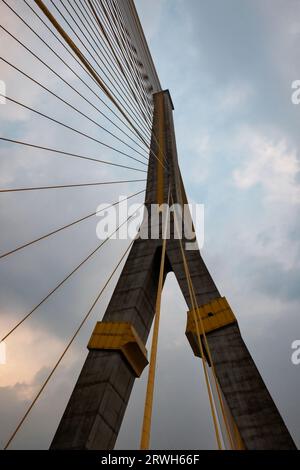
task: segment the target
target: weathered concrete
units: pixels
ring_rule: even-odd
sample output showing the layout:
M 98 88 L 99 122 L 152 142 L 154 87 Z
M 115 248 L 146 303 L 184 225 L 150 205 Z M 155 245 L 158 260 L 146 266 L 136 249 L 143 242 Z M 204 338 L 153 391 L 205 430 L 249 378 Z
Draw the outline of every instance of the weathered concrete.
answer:
M 113 449 L 117 437 L 135 379 L 131 370 L 119 352 L 107 351 L 90 351 L 53 441 L 51 449 Z M 247 449 L 295 449 L 294 443 L 242 339 L 237 325 L 232 325 L 208 334 L 208 340 L 219 383 Z M 146 342 L 153 319 L 158 280 L 161 246 L 161 240 L 144 240 L 138 239 L 134 243 L 102 321 L 120 321 L 131 322 L 144 342 Z M 169 184 L 175 201 L 183 203 L 185 199 L 178 163 L 172 116 L 172 107 L 169 94 L 164 91 L 165 119 L 165 140 L 168 169 L 165 173 L 164 193 L 166 201 Z M 185 252 L 199 306 L 221 296 L 198 250 Z M 192 308 L 178 240 L 170 240 L 167 244 L 167 254 L 166 273 L 171 270 L 175 273 L 189 308 Z M 146 198 L 146 205 L 156 202 L 156 177 L 157 161 L 152 154 L 149 165 Z M 157 136 L 157 125 L 159 118 L 155 109 L 154 132 Z M 157 153 L 157 143 L 152 139 L 152 150 Z

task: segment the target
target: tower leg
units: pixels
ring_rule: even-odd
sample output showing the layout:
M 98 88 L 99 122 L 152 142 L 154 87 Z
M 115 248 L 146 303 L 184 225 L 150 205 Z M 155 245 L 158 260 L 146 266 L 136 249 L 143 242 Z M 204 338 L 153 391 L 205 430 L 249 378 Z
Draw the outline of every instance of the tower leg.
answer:
M 91 350 L 88 355 L 59 426 L 52 442 L 51 449 L 113 449 L 115 444 L 134 382 L 136 376 L 121 353 L 116 351 Z M 142 341 L 146 342 L 153 319 L 157 289 L 159 264 L 160 241 L 142 240 L 136 240 L 134 243 L 105 314 L 103 321 L 108 322 L 128 322 L 134 327 Z
M 233 323 L 206 334 L 212 359 L 219 384 L 243 441 L 246 449 L 253 450 L 261 450 L 265 449 L 276 450 L 288 450 L 297 449 L 283 420 L 242 338 L 237 323 Z M 189 267 L 198 305 L 199 307 L 221 297 L 198 251 L 185 251 L 186 257 Z M 182 258 L 178 260 L 176 242 L 170 242 L 171 247 L 168 252 L 171 266 L 176 276 L 189 308 L 192 309 Z

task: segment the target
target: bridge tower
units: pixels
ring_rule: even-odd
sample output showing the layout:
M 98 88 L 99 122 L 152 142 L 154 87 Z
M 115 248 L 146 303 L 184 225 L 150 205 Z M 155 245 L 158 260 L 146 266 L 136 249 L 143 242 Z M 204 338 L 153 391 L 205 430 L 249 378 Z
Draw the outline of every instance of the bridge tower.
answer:
M 140 376 L 147 363 L 145 346 L 155 312 L 163 237 L 157 239 L 147 239 L 137 238 L 134 242 L 102 321 L 97 323 L 88 346 L 89 353 L 51 445 L 51 449 L 113 449 L 136 377 Z M 196 323 L 201 320 L 209 346 L 210 354 L 201 335 L 205 359 L 210 367 L 213 361 L 216 377 L 235 437 L 235 448 L 254 449 L 294 449 L 295 445 L 242 338 L 237 321 L 225 297 L 221 296 L 198 250 L 187 249 L 185 243 L 183 259 L 179 240 L 171 237 L 167 242 L 164 277 L 172 270 L 175 274 L 189 309 L 186 334 L 195 355 L 201 356 L 197 340 Z M 169 193 L 173 201 L 183 206 L 187 202 L 178 162 L 173 121 L 173 106 L 170 94 L 167 90 L 154 93 L 154 106 L 153 129 L 148 171 L 145 205 L 148 209 L 151 204 L 167 202 Z M 185 269 L 184 258 L 187 263 L 196 298 L 197 309 L 192 301 Z M 171 233 L 174 233 L 174 218 L 172 218 Z

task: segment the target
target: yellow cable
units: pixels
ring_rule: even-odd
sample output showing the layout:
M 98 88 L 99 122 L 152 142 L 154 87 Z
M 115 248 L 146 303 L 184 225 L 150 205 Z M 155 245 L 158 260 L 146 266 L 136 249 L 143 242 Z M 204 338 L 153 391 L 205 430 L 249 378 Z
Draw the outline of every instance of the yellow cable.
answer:
M 222 450 L 222 446 L 219 429 L 218 427 L 218 423 L 214 406 L 212 393 L 210 385 L 207 371 L 207 367 L 204 354 L 199 327 L 197 320 L 193 293 L 191 285 L 191 280 L 189 274 L 189 270 L 186 259 L 182 244 L 181 238 L 179 236 L 180 247 L 183 260 L 184 268 L 187 281 L 188 285 L 189 293 L 192 305 L 192 309 L 196 328 L 197 338 L 198 343 L 202 359 L 202 362 L 205 379 L 210 405 L 211 411 L 215 432 L 217 443 L 219 450 Z M 176 226 L 176 230 L 178 231 L 176 212 L 174 210 L 174 219 Z M 173 198 L 172 199 L 172 203 L 174 203 Z
M 105 94 L 115 106 L 125 119 L 135 132 L 140 139 L 145 145 L 148 149 L 148 144 L 143 136 L 131 119 L 127 116 L 122 107 L 119 103 L 114 97 L 110 91 L 101 79 L 95 70 L 83 54 L 63 28 L 58 22 L 44 3 L 43 0 L 34 0 L 36 4 L 46 16 L 61 36 L 73 51 L 88 71 L 89 73 L 97 83 Z M 157 160 L 158 158 L 154 152 L 151 149 L 150 152 Z M 161 165 L 165 168 L 165 166 L 161 161 Z M 154 135 L 152 130 L 150 135 Z
M 220 404 L 222 416 L 225 424 L 227 434 L 230 444 L 231 448 L 234 449 L 235 447 L 229 427 L 228 420 L 225 410 L 223 400 L 221 395 L 218 381 L 216 376 L 215 369 L 210 350 L 205 331 L 203 321 L 200 314 L 200 324 L 209 359 L 212 367 L 212 370 L 217 392 L 218 398 Z M 196 303 L 197 312 L 199 308 L 194 288 L 185 254 L 182 246 L 182 242 L 180 238 L 180 244 L 188 283 L 192 305 L 193 316 L 196 328 L 197 338 L 199 343 L 199 336 L 198 338 L 199 329 L 194 306 Z M 205 359 L 201 350 L 200 343 L 202 347 L 201 336 L 199 345 L 201 354 L 204 362 Z M 176 213 L 175 215 L 175 223 L 176 221 Z
M 191 282 L 188 276 L 188 268 L 184 253 L 182 246 L 181 239 L 179 244 L 181 245 L 184 262 L 185 272 L 188 284 L 189 292 L 192 304 L 192 308 L 196 330 L 197 339 L 202 359 L 203 368 L 208 394 L 211 410 L 212 417 L 215 431 L 216 438 L 219 450 L 222 450 L 222 445 L 218 426 L 218 422 L 214 406 L 213 398 L 208 375 L 206 362 L 200 333 L 195 311 L 195 305 L 192 291 L 192 287 Z
M 52 14 L 42 0 L 34 0 L 37 5 L 42 11 L 46 16 L 55 28 L 67 43 L 79 59 L 84 65 L 93 78 L 94 78 L 102 90 L 110 100 L 111 100 L 118 110 L 130 125 L 139 137 L 148 148 L 147 143 L 142 135 L 137 128 L 128 117 L 111 93 L 89 62 L 82 53 L 70 37 L 65 31 Z
M 158 341 L 159 327 L 161 304 L 161 298 L 163 285 L 165 261 L 167 234 L 167 230 L 169 214 L 169 196 L 168 198 L 168 210 L 166 215 L 165 230 L 162 246 L 162 250 L 161 257 L 158 287 L 155 310 L 155 316 L 152 340 L 150 361 L 149 366 L 147 388 L 145 401 L 143 421 L 140 446 L 141 450 L 148 450 L 150 445 L 151 425 L 155 379 L 156 365 Z
M 220 404 L 221 410 L 222 415 L 226 429 L 227 435 L 230 443 L 231 449 L 234 449 L 235 447 L 230 430 L 228 422 L 228 419 L 226 414 L 222 396 L 221 395 L 220 389 L 218 381 L 216 374 L 214 365 L 205 331 L 203 321 L 200 314 L 200 324 L 208 356 L 212 369 L 214 379 L 216 387 L 218 398 Z M 190 281 L 193 294 L 194 300 L 196 304 L 197 312 L 199 308 L 194 288 L 193 284 L 191 279 L 190 272 L 189 273 Z M 195 325 L 197 320 L 196 315 L 193 308 L 193 314 Z

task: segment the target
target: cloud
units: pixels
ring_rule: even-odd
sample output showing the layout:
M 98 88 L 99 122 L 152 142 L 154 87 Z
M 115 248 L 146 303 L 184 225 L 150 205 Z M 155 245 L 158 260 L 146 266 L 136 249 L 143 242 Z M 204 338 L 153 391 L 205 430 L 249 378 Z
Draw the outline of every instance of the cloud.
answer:
M 9 449 L 31 449 L 35 450 L 48 448 L 67 402 L 66 401 L 71 392 L 72 383 L 69 379 L 78 373 L 77 368 L 74 375 L 74 366 L 71 368 L 62 364 L 60 371 L 53 377 L 43 393 L 39 398 L 27 419 L 23 423 L 16 437 L 10 445 Z M 19 382 L 12 386 L 8 386 L 0 387 L 1 416 L 0 443 L 1 449 L 4 446 L 30 405 L 33 398 L 40 388 L 41 384 L 50 371 L 49 368 L 42 367 L 37 372 L 30 383 L 26 382 Z
M 235 169 L 233 173 L 234 182 L 239 189 L 248 189 L 256 185 L 260 185 L 268 202 L 278 203 L 300 204 L 300 186 L 298 180 L 300 169 L 299 157 L 295 149 L 290 149 L 288 143 L 284 138 L 277 142 L 271 141 L 259 132 L 255 130 L 249 130 L 241 133 L 240 140 L 241 152 L 243 148 L 244 156 L 240 168 Z
M 224 90 L 222 85 L 218 91 L 220 95 L 220 99 L 218 100 L 219 104 L 220 113 L 225 112 L 227 113 L 235 111 L 236 112 L 244 106 L 245 106 L 253 93 L 253 91 L 249 85 L 250 84 L 242 84 L 236 83 L 238 84 L 232 84 L 228 85 Z
M 47 328 L 39 326 L 33 329 L 29 324 L 24 324 L 21 331 L 17 331 L 5 341 L 6 345 L 6 355 L 7 357 L 6 364 L 1 366 L 1 370 L 0 387 L 13 387 L 17 386 L 16 391 L 28 393 L 35 384 L 40 375 L 36 375 L 40 369 L 44 368 L 48 364 L 50 365 L 53 360 L 64 347 L 64 342 L 60 339 L 50 334 Z M 1 313 L 1 335 L 8 330 L 7 325 L 11 323 L 12 315 Z M 30 397 L 32 396 L 30 391 Z
M 299 298 L 297 288 L 300 261 L 299 238 L 299 110 L 291 105 L 289 73 L 295 74 L 299 65 L 299 55 L 296 50 L 297 32 L 293 1 L 251 2 L 208 0 L 139 1 L 137 5 L 163 85 L 170 88 L 175 107 L 174 114 L 178 149 L 187 191 L 195 202 L 205 202 L 205 237 L 204 258 L 223 295 L 227 296 L 238 318 L 243 336 L 289 427 L 299 442 L 298 370 L 290 364 L 290 345 L 299 329 Z M 88 308 L 125 246 L 113 241 L 35 314 L 7 343 L 9 362 L 0 387 L 1 420 L 13 427 L 23 412 L 84 313 Z M 159 448 L 215 448 L 215 443 L 207 398 L 199 361 L 193 356 L 185 337 L 186 306 L 175 279 L 170 276 L 164 290 L 152 440 L 152 446 Z M 96 246 L 96 218 L 0 262 L 1 331 L 7 331 Z M 98 204 L 117 199 L 121 188 L 107 188 L 1 196 L 1 252 L 96 209 Z M 1 186 L 12 186 L 119 179 L 137 174 L 91 163 L 83 162 L 4 144 L 1 151 Z M 112 291 L 116 277 L 74 347 L 53 379 L 14 443 L 14 448 L 48 448 L 86 355 L 86 345 L 96 319 L 101 319 Z M 49 122 L 35 119 L 31 114 L 7 105 L 0 109 L 3 120 L 3 131 L 26 140 L 121 163 L 130 161 Z M 1 71 L 7 81 L 10 94 L 108 143 L 113 141 L 96 126 L 16 76 L 5 66 Z M 10 41 L 3 40 L 4 52 L 29 73 L 36 76 L 92 117 L 115 132 L 96 111 Z M 137 448 L 139 441 L 147 373 L 135 385 L 118 441 L 118 448 Z M 42 51 L 47 60 L 60 74 L 103 109 L 96 97 L 90 92 L 9 14 L 5 19 L 6 24 L 38 53 Z M 41 27 L 46 41 L 58 50 L 57 42 Z M 24 3 L 16 5 L 12 5 L 32 20 Z M 135 192 L 135 185 L 122 186 L 122 194 Z

